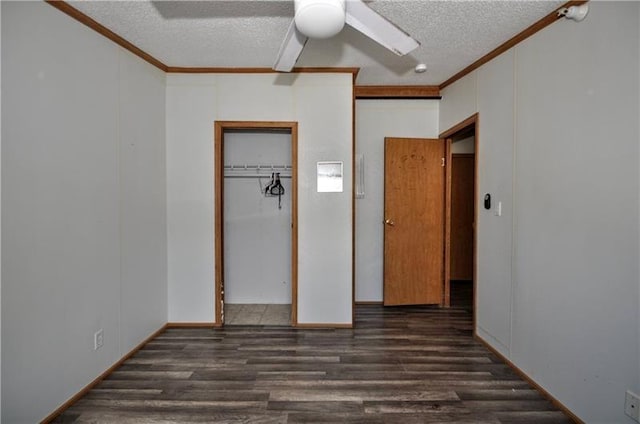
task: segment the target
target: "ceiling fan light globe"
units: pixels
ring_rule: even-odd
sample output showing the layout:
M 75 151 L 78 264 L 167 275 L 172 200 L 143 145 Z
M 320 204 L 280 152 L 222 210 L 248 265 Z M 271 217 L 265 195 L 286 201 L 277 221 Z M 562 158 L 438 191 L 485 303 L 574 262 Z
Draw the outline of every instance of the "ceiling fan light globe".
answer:
M 339 33 L 344 27 L 346 16 L 345 0 L 295 0 L 295 23 L 298 30 L 307 37 L 320 39 L 329 38 Z

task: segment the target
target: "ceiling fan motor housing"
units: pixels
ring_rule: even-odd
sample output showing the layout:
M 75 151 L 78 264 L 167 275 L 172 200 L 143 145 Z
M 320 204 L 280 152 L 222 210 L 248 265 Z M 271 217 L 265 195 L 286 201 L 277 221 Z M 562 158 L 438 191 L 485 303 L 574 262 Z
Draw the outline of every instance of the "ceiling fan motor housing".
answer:
M 344 26 L 346 17 L 346 11 L 345 0 L 294 0 L 295 14 L 295 23 L 298 30 L 307 37 L 320 39 L 329 38 L 340 32 Z

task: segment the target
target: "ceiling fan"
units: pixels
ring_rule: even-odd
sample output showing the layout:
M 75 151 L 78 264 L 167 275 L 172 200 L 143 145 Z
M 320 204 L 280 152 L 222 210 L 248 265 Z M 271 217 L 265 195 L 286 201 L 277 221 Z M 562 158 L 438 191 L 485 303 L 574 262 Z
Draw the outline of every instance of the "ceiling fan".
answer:
M 275 71 L 290 72 L 293 68 L 309 38 L 322 39 L 329 38 L 339 33 L 346 24 L 352 27 L 396 54 L 402 56 L 417 48 L 420 44 L 396 25 L 369 7 L 361 0 L 294 0 L 294 18 L 289 27 L 273 68 Z

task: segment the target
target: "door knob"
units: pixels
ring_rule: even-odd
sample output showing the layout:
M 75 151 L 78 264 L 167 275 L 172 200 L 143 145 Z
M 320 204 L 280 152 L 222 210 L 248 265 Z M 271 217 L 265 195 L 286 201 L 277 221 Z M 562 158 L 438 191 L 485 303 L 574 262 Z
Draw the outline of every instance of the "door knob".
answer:
M 389 219 L 386 219 L 384 222 L 384 224 L 391 226 L 394 226 L 395 225 L 393 221 Z

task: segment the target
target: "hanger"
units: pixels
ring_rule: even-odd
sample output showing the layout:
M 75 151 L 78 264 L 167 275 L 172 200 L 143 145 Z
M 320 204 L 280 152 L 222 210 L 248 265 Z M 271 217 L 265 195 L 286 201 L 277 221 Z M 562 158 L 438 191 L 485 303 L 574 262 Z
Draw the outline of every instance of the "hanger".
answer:
M 273 183 L 274 184 L 271 184 L 269 189 L 270 195 L 274 196 L 278 195 L 278 208 L 282 210 L 281 203 L 281 198 L 283 194 L 284 196 L 285 191 L 284 187 L 281 183 L 280 178 L 280 173 L 278 172 L 279 173 L 275 173 L 275 179 Z
M 281 182 L 280 177 L 280 172 L 276 172 L 271 174 L 271 180 L 264 189 L 264 195 L 268 197 L 273 197 L 278 196 L 278 208 L 282 210 L 281 203 L 281 198 L 285 193 L 285 189 Z
M 267 197 L 270 193 L 271 188 L 275 183 L 275 173 L 272 173 L 271 176 L 271 180 L 266 186 L 264 190 L 265 197 L 266 195 Z
M 285 191 L 280 179 L 280 173 L 275 173 L 275 179 L 269 188 L 269 191 L 272 196 L 279 195 L 283 195 Z

